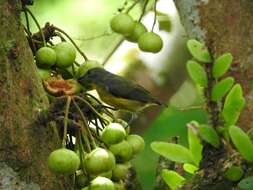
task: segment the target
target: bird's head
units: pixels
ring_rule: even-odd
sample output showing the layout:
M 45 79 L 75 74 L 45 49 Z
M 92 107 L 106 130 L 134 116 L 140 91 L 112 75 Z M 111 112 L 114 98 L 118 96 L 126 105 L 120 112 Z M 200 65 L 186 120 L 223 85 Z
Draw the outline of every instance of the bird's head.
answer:
M 99 80 L 100 80 L 103 75 L 101 75 L 101 71 L 105 70 L 102 68 L 94 68 L 90 69 L 85 73 L 86 74 L 78 78 L 78 82 L 87 89 L 90 90 L 95 88 L 95 84 L 97 84 Z
M 93 84 L 96 82 L 97 76 L 98 75 L 96 71 L 98 69 L 103 69 L 103 66 L 99 63 L 96 61 L 89 60 L 80 66 L 77 72 L 77 74 L 76 76 L 79 83 L 88 90 L 94 89 Z

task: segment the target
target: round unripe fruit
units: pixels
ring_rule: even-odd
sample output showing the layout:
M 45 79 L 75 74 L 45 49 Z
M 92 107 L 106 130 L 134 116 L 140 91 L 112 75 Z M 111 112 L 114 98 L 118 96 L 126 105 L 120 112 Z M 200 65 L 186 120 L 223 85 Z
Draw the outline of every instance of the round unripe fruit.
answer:
M 99 177 L 101 176 L 97 177 L 93 180 L 92 180 L 90 185 L 89 190 L 115 190 L 114 188 L 114 184 L 110 179 L 103 177 Z
M 126 132 L 123 126 L 118 123 L 110 123 L 109 125 L 104 128 L 101 134 L 101 139 L 105 144 L 110 145 L 118 143 L 123 140 L 126 136 Z
M 133 150 L 131 146 L 127 141 L 124 140 L 120 142 L 121 143 L 111 145 L 109 149 L 114 155 L 115 156 L 117 161 L 120 162 L 124 162 L 128 161 L 132 158 L 133 152 Z
M 55 64 L 56 60 L 56 52 L 51 48 L 47 47 L 43 47 L 41 48 L 36 52 L 35 57 L 37 66 L 41 68 L 49 68 Z
M 66 175 L 75 173 L 75 171 L 79 168 L 80 162 L 80 160 L 78 156 L 75 152 L 65 148 L 61 148 L 54 151 L 49 155 L 48 162 L 48 166 L 51 171 L 58 174 L 64 174 Z
M 75 47 L 70 43 L 66 42 L 62 42 L 58 44 L 57 44 L 54 49 L 56 53 L 56 66 L 62 68 L 66 68 L 72 65 L 75 60 L 76 56 L 76 52 Z
M 42 69 L 38 68 L 38 72 L 41 79 L 44 80 L 45 80 L 51 77 L 51 70 Z
M 131 16 L 125 13 L 120 13 L 112 18 L 110 22 L 111 29 L 115 32 L 119 33 L 126 36 L 131 34 L 134 29 L 135 25 L 134 21 Z
M 86 166 L 87 172 L 90 174 L 98 175 L 98 174 L 112 170 L 115 165 L 115 158 L 113 154 L 109 151 L 105 149 L 101 148 L 97 148 L 93 150 L 86 156 L 84 161 Z
M 129 164 L 116 164 L 115 168 L 112 171 L 112 179 L 116 181 L 123 180 L 125 179 L 128 172 L 129 166 Z
M 129 135 L 127 138 L 127 142 L 131 145 L 133 150 L 133 154 L 137 154 L 144 150 L 145 146 L 145 142 L 142 137 L 138 135 L 132 134 L 133 135 Z
M 146 32 L 139 37 L 138 41 L 138 45 L 141 50 L 145 52 L 150 52 L 155 53 L 159 52 L 162 48 L 163 46 L 163 42 L 160 36 L 152 32 Z
M 147 28 L 141 23 L 136 21 L 135 24 L 135 25 L 134 29 L 130 35 L 126 37 L 127 40 L 133 42 L 137 42 L 140 36 L 145 33 L 147 32 Z

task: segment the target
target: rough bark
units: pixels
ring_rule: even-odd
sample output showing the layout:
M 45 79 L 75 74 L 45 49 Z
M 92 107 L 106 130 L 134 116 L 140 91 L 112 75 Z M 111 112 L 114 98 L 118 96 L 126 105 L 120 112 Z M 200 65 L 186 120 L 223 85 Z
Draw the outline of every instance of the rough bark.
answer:
M 206 44 L 216 56 L 226 52 L 232 52 L 234 59 L 229 75 L 235 77 L 236 81 L 242 85 L 247 101 L 247 105 L 240 117 L 239 126 L 245 129 L 248 129 L 253 126 L 253 118 L 248 116 L 253 114 L 253 110 L 252 106 L 253 100 L 253 88 L 252 84 L 253 78 L 253 51 L 252 47 L 253 39 L 253 27 L 252 23 L 253 19 L 253 2 L 249 0 L 186 0 L 174 0 L 178 9 L 182 22 L 190 38 L 195 38 L 205 42 Z
M 37 74 L 31 51 L 26 40 L 20 21 L 20 13 L 21 7 L 17 0 L 1 0 L 0 3 L 0 90 L 0 166 L 0 189 L 10 190 L 19 189 L 36 189 L 48 190 L 71 189 L 66 178 L 61 177 L 57 177 L 50 172 L 47 167 L 47 158 L 50 152 L 57 147 L 57 141 L 52 130 L 48 127 L 40 125 L 37 121 L 37 117 L 40 111 L 47 108 L 48 102 L 40 80 Z
M 253 39 L 253 28 L 252 24 L 253 18 L 253 2 L 249 0 L 178 0 L 174 0 L 178 9 L 181 20 L 190 38 L 194 38 L 204 42 L 208 47 L 214 57 L 226 52 L 231 52 L 234 56 L 232 67 L 228 74 L 233 76 L 237 82 L 241 84 L 243 88 L 247 103 L 245 108 L 241 115 L 238 125 L 242 128 L 246 130 L 253 126 L 253 118 L 249 116 L 253 113 L 252 105 L 253 97 L 252 99 L 253 88 L 252 84 L 253 64 L 252 65 L 253 57 L 252 45 Z M 206 145 L 203 153 L 204 157 L 201 166 L 202 169 L 192 183 L 189 183 L 181 189 L 235 189 L 235 185 L 230 182 L 223 179 L 224 166 L 229 162 L 233 164 L 236 160 L 240 160 L 237 153 L 229 154 L 223 149 L 215 150 L 209 146 Z M 248 166 L 246 170 L 251 170 Z

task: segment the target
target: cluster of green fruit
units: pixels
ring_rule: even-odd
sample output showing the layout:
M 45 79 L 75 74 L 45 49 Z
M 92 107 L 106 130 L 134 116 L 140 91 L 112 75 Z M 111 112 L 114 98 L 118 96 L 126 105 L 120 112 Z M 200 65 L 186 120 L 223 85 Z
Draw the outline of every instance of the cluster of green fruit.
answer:
M 141 136 L 133 134 L 129 134 L 129 127 L 126 127 L 126 123 L 121 120 L 120 123 L 111 123 L 104 128 L 99 135 L 99 143 L 89 152 L 80 148 L 75 151 L 65 148 L 57 149 L 51 153 L 48 159 L 48 165 L 50 170 L 54 173 L 68 175 L 75 174 L 76 178 L 76 187 L 82 190 L 124 190 L 124 180 L 127 176 L 128 170 L 131 166 L 130 161 L 133 157 L 144 149 L 145 143 Z M 81 147 L 77 143 L 77 147 Z
M 56 46 L 46 47 L 42 47 L 38 49 L 35 55 L 36 64 L 38 68 L 39 73 L 42 79 L 46 79 L 50 77 L 53 70 L 63 75 L 67 73 L 72 73 L 72 66 L 75 60 L 76 56 L 76 50 L 74 46 L 71 43 L 67 42 L 61 42 L 61 43 L 54 45 Z M 72 78 L 71 76 L 67 78 Z
M 140 49 L 145 52 L 150 52 L 155 53 L 159 52 L 162 48 L 163 46 L 163 42 L 160 36 L 157 34 L 153 32 L 148 32 L 146 27 L 140 22 L 136 21 L 134 21 L 132 17 L 126 13 L 120 13 L 112 18 L 110 24 L 111 28 L 113 31 L 123 35 L 125 39 L 131 42 L 137 42 Z

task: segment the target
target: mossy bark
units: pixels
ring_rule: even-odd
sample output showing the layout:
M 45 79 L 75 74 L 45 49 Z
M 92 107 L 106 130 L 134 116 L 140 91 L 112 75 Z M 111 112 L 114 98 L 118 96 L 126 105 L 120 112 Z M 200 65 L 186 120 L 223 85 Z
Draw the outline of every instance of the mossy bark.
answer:
M 48 190 L 71 189 L 69 180 L 63 177 L 57 177 L 48 170 L 47 165 L 47 158 L 51 151 L 58 146 L 57 141 L 54 136 L 53 130 L 46 126 L 41 125 L 37 122 L 37 118 L 41 111 L 48 108 L 48 101 L 40 80 L 37 74 L 36 67 L 33 60 L 34 60 L 23 31 L 22 24 L 20 23 L 21 5 L 16 0 L 1 0 L 0 3 L 0 90 L 0 179 L 0 189 L 10 190 L 17 189 L 37 189 Z
M 250 0 L 194 0 L 174 0 L 180 15 L 182 24 L 183 24 L 189 37 L 197 39 L 204 42 L 208 47 L 213 55 L 216 57 L 226 52 L 231 52 L 234 58 L 232 66 L 228 74 L 234 77 L 236 81 L 242 85 L 247 102 L 246 107 L 242 113 L 238 123 L 239 126 L 245 130 L 250 129 L 253 125 L 253 117 L 250 117 L 253 113 L 252 105 L 253 101 L 253 55 L 253 51 L 252 47 L 253 41 L 253 27 L 252 23 L 253 19 L 253 2 Z M 247 174 L 252 169 L 248 165 L 241 162 L 241 156 L 235 152 L 230 152 L 226 149 L 216 150 L 206 145 L 203 153 L 204 157 L 201 166 L 201 170 L 192 182 L 188 183 L 180 189 L 190 189 L 197 190 L 208 189 L 212 190 L 219 189 L 237 189 L 236 184 L 225 180 L 223 176 L 224 169 L 226 165 L 235 164 L 243 165 Z

